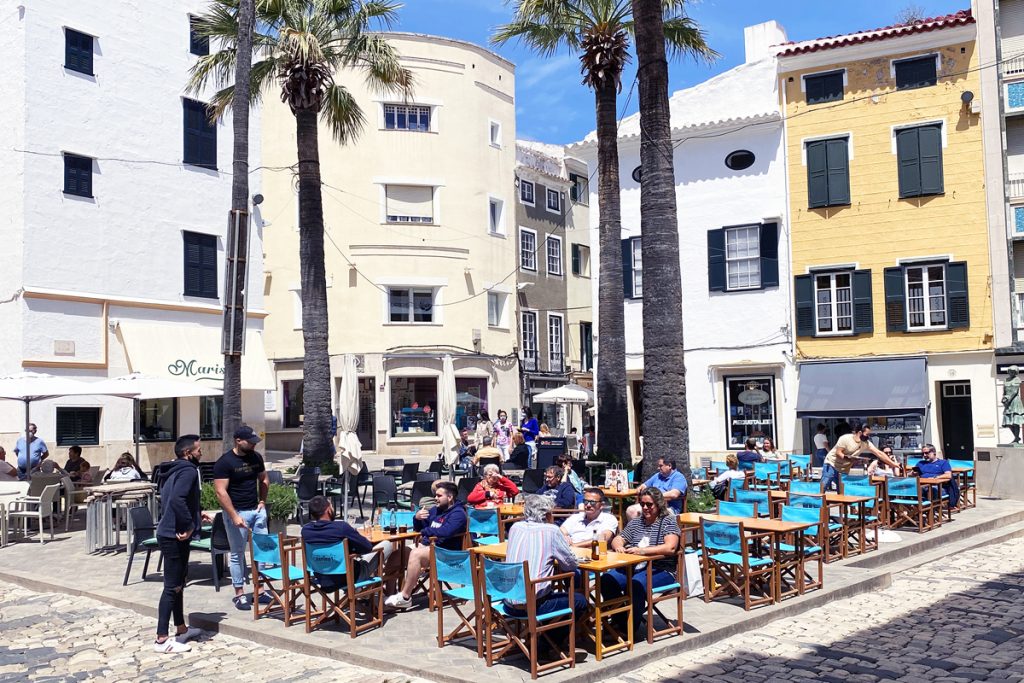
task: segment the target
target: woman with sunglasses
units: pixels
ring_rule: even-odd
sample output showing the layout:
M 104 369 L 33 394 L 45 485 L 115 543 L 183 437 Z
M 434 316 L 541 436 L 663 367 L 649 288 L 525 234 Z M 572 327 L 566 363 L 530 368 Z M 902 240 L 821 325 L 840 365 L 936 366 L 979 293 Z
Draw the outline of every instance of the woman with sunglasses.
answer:
M 611 547 L 612 551 L 655 557 L 651 574 L 652 588 L 676 582 L 676 561 L 674 557 L 679 545 L 681 534 L 675 515 L 668 509 L 661 490 L 649 487 L 639 494 L 640 515 L 630 521 L 622 531 L 612 539 Z M 634 621 L 634 633 L 639 633 L 640 617 L 646 613 L 647 579 L 646 565 L 638 565 L 634 568 L 632 580 L 632 597 Z M 603 574 L 601 578 L 601 589 L 604 600 L 613 599 L 626 593 L 628 577 L 625 571 L 617 569 Z M 613 623 L 619 632 L 625 632 L 627 618 L 625 614 L 613 616 Z
M 866 468 L 866 473 L 870 476 L 883 476 L 888 477 L 897 475 L 896 470 L 886 463 L 878 459 L 873 459 Z M 895 461 L 895 458 L 892 446 L 887 444 L 880 450 L 890 459 Z

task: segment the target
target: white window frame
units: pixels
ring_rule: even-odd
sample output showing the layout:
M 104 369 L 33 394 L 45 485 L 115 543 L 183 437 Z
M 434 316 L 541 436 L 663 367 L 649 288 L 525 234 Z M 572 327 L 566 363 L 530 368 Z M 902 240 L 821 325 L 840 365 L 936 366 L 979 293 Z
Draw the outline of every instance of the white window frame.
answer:
M 518 251 L 518 257 L 520 269 L 532 272 L 538 272 L 538 258 L 537 254 L 538 248 L 538 240 L 537 231 L 526 227 L 520 226 L 519 230 Z M 524 246 L 523 241 L 525 233 L 533 236 L 532 268 L 524 262 Z
M 536 205 L 536 185 L 531 181 L 520 178 L 519 183 L 518 194 L 520 203 L 533 207 Z M 531 200 L 528 200 L 523 196 L 527 185 L 530 189 Z
M 561 192 L 556 188 L 547 187 L 545 195 L 545 208 L 547 212 L 553 213 L 561 215 Z M 557 208 L 551 208 L 551 200 L 553 196 L 556 200 Z
M 520 338 L 521 346 L 520 353 L 525 367 L 527 358 L 527 351 L 531 349 L 531 345 L 527 343 L 528 338 L 526 321 L 531 318 L 533 331 L 532 340 L 532 346 L 534 365 L 533 369 L 525 368 L 529 371 L 535 371 L 539 370 L 539 354 L 538 343 L 539 339 L 538 320 L 539 316 L 537 311 L 529 309 L 520 309 Z
M 385 325 L 404 325 L 425 326 L 441 324 L 438 313 L 439 301 L 439 295 L 438 288 L 413 285 L 404 285 L 396 284 L 387 286 L 384 294 L 385 304 Z M 393 290 L 404 290 L 408 292 L 408 297 L 407 301 L 409 320 L 405 321 L 395 321 L 391 319 L 391 294 Z M 431 321 L 416 321 L 414 308 L 415 294 L 428 293 L 432 296 Z
M 573 272 L 574 276 L 578 277 L 591 278 L 591 268 L 590 249 L 589 245 L 578 243 L 574 243 L 570 246 L 577 248 L 580 254 L 580 272 Z
M 576 189 L 577 198 L 573 204 L 576 205 L 589 206 L 589 178 L 585 173 L 581 173 L 577 171 L 570 171 L 569 175 L 570 179 L 570 201 L 572 189 L 574 186 Z M 573 177 L 578 178 L 582 181 L 578 183 L 573 181 Z
M 806 79 L 827 75 L 839 72 L 842 72 L 844 96 L 849 85 L 848 80 L 848 72 L 846 68 L 841 67 L 837 68 L 827 69 L 804 74 L 801 77 L 801 93 L 806 94 Z
M 493 147 L 500 149 L 503 145 L 502 140 L 502 132 L 503 128 L 501 122 L 493 119 L 488 119 L 488 131 L 487 129 L 489 144 Z
M 563 244 L 562 238 L 554 235 L 547 235 L 545 242 L 545 257 L 546 267 L 548 275 L 560 277 L 564 276 L 564 267 L 563 263 L 564 257 L 562 248 Z M 551 267 L 553 262 L 552 259 L 551 246 L 557 243 L 557 269 L 553 270 Z
M 920 54 L 903 56 L 894 59 L 890 59 L 889 63 L 890 67 L 890 76 L 893 81 L 893 87 L 896 87 L 896 65 L 899 63 L 914 61 L 931 56 L 935 60 L 936 86 L 942 77 L 941 70 L 941 62 L 939 52 L 928 51 Z
M 828 272 L 815 271 L 811 274 L 813 278 L 814 304 L 815 336 L 821 337 L 832 336 L 854 336 L 853 291 L 853 272 L 848 270 L 839 270 Z M 830 279 L 829 293 L 830 297 L 829 304 L 831 311 L 830 319 L 832 323 L 832 331 L 822 331 L 819 326 L 820 317 L 818 310 L 819 303 L 818 296 L 819 289 L 818 282 L 818 277 L 826 277 Z M 850 308 L 850 330 L 838 330 L 839 318 L 848 316 L 839 316 L 837 311 L 840 303 L 847 303 Z M 836 277 L 840 275 L 847 275 L 850 279 L 848 288 L 837 287 Z M 849 298 L 847 302 L 839 302 L 837 295 L 841 289 L 849 289 Z
M 293 314 L 293 330 L 303 330 L 302 317 L 301 285 L 297 283 L 290 287 L 291 298 Z
M 726 276 L 726 291 L 739 291 L 761 289 L 762 277 L 760 266 L 760 226 L 756 225 L 733 226 L 725 229 L 725 254 Z M 741 257 L 729 257 L 729 242 L 730 234 L 734 235 L 741 231 L 749 233 L 753 231 L 757 245 L 757 256 L 746 255 Z M 757 283 L 734 287 L 730 285 L 730 264 L 737 264 L 741 262 L 752 262 L 756 265 L 757 273 Z
M 488 234 L 495 236 L 506 236 L 505 211 L 505 203 L 503 199 L 494 195 L 488 195 Z M 495 203 L 498 207 L 498 212 L 496 224 L 492 224 L 491 215 L 491 208 Z
M 487 292 L 487 315 L 488 327 L 503 329 L 508 329 L 508 301 L 509 293 L 491 290 Z M 492 298 L 497 302 L 498 310 L 498 315 L 495 321 L 491 316 L 492 308 L 491 304 Z
M 439 209 L 439 189 L 437 185 L 397 182 L 387 182 L 381 184 L 382 210 L 382 223 L 389 225 L 436 225 L 440 224 Z M 423 216 L 417 217 L 408 216 L 409 220 L 391 220 L 391 216 L 388 211 L 388 203 L 387 192 L 389 186 L 418 187 L 430 188 L 431 194 L 431 214 L 429 221 L 422 220 Z M 400 214 L 393 214 L 400 219 Z
M 632 279 L 632 298 L 642 298 L 643 294 L 643 274 L 642 251 L 642 240 L 637 238 L 630 239 L 630 244 L 632 267 Z M 640 252 L 638 257 L 637 251 Z
M 429 105 L 413 103 L 384 102 L 381 106 L 382 117 L 381 126 L 383 130 L 419 133 L 425 133 L 436 132 L 434 126 L 434 118 L 435 108 Z M 399 108 L 406 109 L 407 122 L 409 110 L 427 110 L 428 124 L 426 129 L 405 127 L 401 128 L 397 127 L 397 117 Z M 396 120 L 396 128 L 388 128 L 386 122 L 388 108 L 395 108 Z
M 1015 81 L 1007 82 L 1003 84 L 1005 109 L 1007 113 L 1013 112 L 1014 113 L 1024 111 L 1024 105 L 1013 107 L 1010 103 L 1010 99 L 1009 90 L 1011 85 L 1019 85 L 1024 87 L 1024 81 L 1017 80 Z
M 906 326 L 908 331 L 931 331 L 948 329 L 949 319 L 949 312 L 947 308 L 948 284 L 946 263 L 936 263 L 932 262 L 915 265 L 907 265 L 903 267 L 904 289 L 904 300 L 906 312 Z M 931 281 L 928 276 L 929 269 L 935 267 L 942 267 L 942 310 L 945 321 L 941 324 L 932 324 L 931 319 L 932 310 L 930 303 L 929 285 Z M 920 270 L 922 274 L 922 291 L 923 313 L 926 324 L 915 326 L 911 324 L 911 300 L 909 275 L 912 270 Z
M 565 351 L 565 333 L 564 316 L 561 314 L 548 312 L 548 369 L 552 372 L 563 372 L 566 364 Z M 562 361 L 556 368 L 555 362 L 556 356 Z M 557 329 L 557 350 L 555 336 L 552 332 Z M 557 321 L 557 327 L 554 326 Z

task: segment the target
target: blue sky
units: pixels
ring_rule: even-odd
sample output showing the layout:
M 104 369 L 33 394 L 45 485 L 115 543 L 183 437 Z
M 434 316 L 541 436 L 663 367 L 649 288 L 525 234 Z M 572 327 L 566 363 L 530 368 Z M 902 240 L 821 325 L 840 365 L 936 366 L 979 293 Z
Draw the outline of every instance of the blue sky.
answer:
M 722 55 L 711 66 L 681 59 L 670 63 L 670 90 L 692 86 L 743 62 L 743 27 L 772 19 L 782 24 L 791 40 L 801 40 L 868 29 L 892 24 L 898 12 L 909 5 L 921 8 L 928 17 L 970 8 L 970 0 L 842 0 L 836 3 L 817 0 L 700 0 L 693 3 L 690 13 L 706 31 L 709 44 Z M 579 140 L 594 128 L 593 95 L 580 82 L 578 60 L 574 55 L 563 53 L 550 58 L 539 58 L 517 44 L 511 44 L 494 50 L 516 64 L 517 100 L 517 137 L 554 143 L 567 143 Z M 447 36 L 488 46 L 493 27 L 509 20 L 512 12 L 504 0 L 404 0 L 398 30 Z M 624 88 L 620 101 L 621 112 L 636 71 L 631 68 L 624 76 Z M 636 112 L 636 92 L 624 109 L 626 114 Z

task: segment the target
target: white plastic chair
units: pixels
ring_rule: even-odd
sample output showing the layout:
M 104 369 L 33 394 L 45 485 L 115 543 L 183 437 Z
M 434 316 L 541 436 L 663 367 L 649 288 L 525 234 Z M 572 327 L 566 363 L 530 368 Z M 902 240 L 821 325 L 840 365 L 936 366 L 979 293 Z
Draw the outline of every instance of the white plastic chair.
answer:
M 9 520 L 19 518 L 23 519 L 23 534 L 27 536 L 28 530 L 28 521 L 35 518 L 38 522 L 40 543 L 45 543 L 43 535 L 43 520 L 48 518 L 50 525 L 50 541 L 54 539 L 54 505 L 61 489 L 61 484 L 52 484 L 44 488 L 37 500 L 26 497 L 13 501 L 11 510 L 7 512 Z

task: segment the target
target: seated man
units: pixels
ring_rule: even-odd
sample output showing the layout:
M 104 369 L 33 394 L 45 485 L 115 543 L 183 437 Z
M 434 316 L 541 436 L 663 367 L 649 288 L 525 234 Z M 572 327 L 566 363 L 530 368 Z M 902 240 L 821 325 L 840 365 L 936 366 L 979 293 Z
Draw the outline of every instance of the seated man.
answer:
M 745 471 L 754 469 L 754 462 L 765 462 L 764 456 L 757 448 L 756 441 L 753 437 L 745 440 L 744 450 L 737 453 L 737 457 L 741 470 Z
M 642 492 L 648 488 L 655 488 L 661 491 L 664 499 L 670 510 L 677 514 L 681 514 L 687 488 L 687 481 L 684 475 L 676 470 L 676 464 L 674 458 L 658 458 L 658 471 L 645 482 L 638 487 L 638 492 Z M 641 508 L 638 502 L 627 509 L 627 519 L 632 520 L 641 514 Z
M 490 463 L 500 463 L 502 459 L 501 451 L 496 447 L 492 445 L 492 437 L 485 435 L 482 439 L 482 446 L 476 450 L 475 454 L 472 458 L 473 465 L 477 466 L 486 465 Z
M 952 475 L 952 469 L 948 460 L 938 458 L 937 452 L 933 444 L 925 444 L 922 448 L 923 459 L 913 468 L 922 478 L 929 478 L 938 480 L 942 482 L 941 487 L 942 491 L 949 496 L 949 508 L 955 508 L 959 501 L 959 487 L 957 481 Z M 939 500 L 940 492 L 940 486 L 933 486 L 931 495 L 933 502 Z
M 482 479 L 476 485 L 467 498 L 467 503 L 478 509 L 484 509 L 498 507 L 504 503 L 509 502 L 519 494 L 519 488 L 508 478 L 503 476 L 498 465 L 494 464 L 489 464 L 484 466 Z
M 346 521 L 335 519 L 335 511 L 329 499 L 321 495 L 316 495 L 309 502 L 309 514 L 313 520 L 302 527 L 301 534 L 305 543 L 335 544 L 348 539 L 349 551 L 353 556 L 361 556 L 357 562 L 355 580 L 359 582 L 376 574 L 378 558 L 375 550 L 381 549 L 385 565 L 384 574 L 399 572 L 401 561 L 401 553 L 393 553 L 393 544 L 388 541 L 383 541 L 375 546 Z M 342 575 L 316 575 L 325 591 L 345 588 L 346 577 Z
M 0 446 L 0 481 L 18 481 L 18 471 L 16 467 L 6 461 L 6 451 Z
M 477 449 L 469 440 L 469 430 L 464 428 L 460 431 L 460 440 L 457 446 L 458 465 L 460 469 L 468 470 L 470 465 L 473 464 L 473 457 Z
M 90 470 L 91 466 L 82 456 L 82 450 L 80 446 L 76 445 L 71 445 L 68 450 L 69 457 L 64 466 L 63 469 L 70 477 L 74 481 L 79 481 L 82 472 Z
M 589 547 L 594 539 L 601 541 L 610 542 L 618 530 L 618 521 L 614 515 L 603 511 L 605 503 L 605 497 L 603 492 L 600 488 L 593 487 L 585 489 L 583 501 L 584 510 L 565 519 L 561 526 L 561 531 L 571 545 L 581 547 Z
M 545 471 L 545 484 L 537 490 L 536 494 L 549 497 L 553 500 L 554 507 L 560 509 L 576 509 L 576 496 L 575 489 L 570 481 L 563 481 L 563 470 L 556 466 L 550 466 Z
M 414 530 L 422 532 L 418 545 L 409 553 L 405 582 L 400 591 L 388 597 L 385 602 L 386 606 L 397 609 L 409 609 L 412 605 L 411 596 L 416 587 L 422 573 L 428 569 L 430 558 L 430 546 L 432 542 L 439 547 L 451 550 L 461 550 L 467 526 L 467 517 L 463 503 L 456 498 L 457 488 L 453 482 L 439 481 L 435 490 L 436 505 L 432 508 L 419 510 L 414 517 Z

